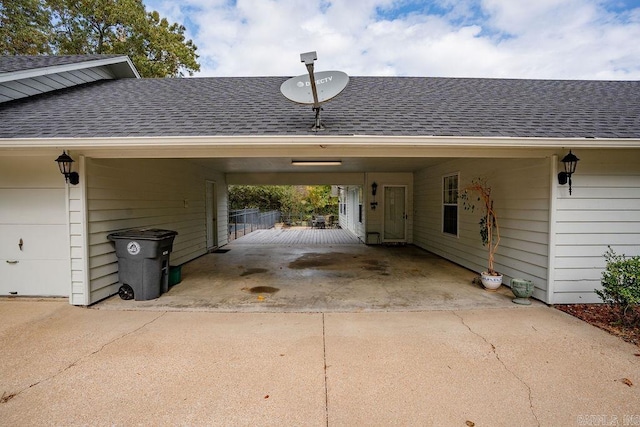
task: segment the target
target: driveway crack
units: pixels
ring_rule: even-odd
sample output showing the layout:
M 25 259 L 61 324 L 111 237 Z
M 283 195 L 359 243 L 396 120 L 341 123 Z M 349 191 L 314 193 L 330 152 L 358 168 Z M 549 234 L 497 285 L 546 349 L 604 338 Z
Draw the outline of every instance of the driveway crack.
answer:
M 323 340 L 323 353 L 324 375 L 325 402 L 325 418 L 327 427 L 329 426 L 329 410 L 328 403 L 329 405 L 328 395 L 327 372 L 327 368 L 326 345 L 326 333 L 325 318 L 325 314 L 323 311 L 322 316 Z
M 529 405 L 531 413 L 535 420 L 537 425 L 540 426 L 541 425 L 538 417 L 534 409 L 532 393 L 531 387 L 518 375 L 506 365 L 504 361 L 500 357 L 494 344 L 489 341 L 482 335 L 472 329 L 465 321 L 463 317 L 456 312 L 452 311 L 453 314 L 460 319 L 461 323 L 473 334 L 480 338 L 491 347 L 491 350 L 495 357 L 497 361 L 499 361 L 503 368 L 508 372 L 522 384 L 527 388 L 528 394 Z
M 168 313 L 163 311 L 159 315 L 135 329 L 126 333 L 107 342 L 98 349 L 88 354 L 83 355 L 68 365 L 57 372 L 26 387 L 14 393 L 8 394 L 4 393 L 0 402 L 0 403 L 4 403 L 29 389 L 37 386 L 45 382 L 47 382 L 53 379 L 67 371 L 81 362 L 101 352 L 108 346 L 124 338 L 137 332 L 156 321 Z

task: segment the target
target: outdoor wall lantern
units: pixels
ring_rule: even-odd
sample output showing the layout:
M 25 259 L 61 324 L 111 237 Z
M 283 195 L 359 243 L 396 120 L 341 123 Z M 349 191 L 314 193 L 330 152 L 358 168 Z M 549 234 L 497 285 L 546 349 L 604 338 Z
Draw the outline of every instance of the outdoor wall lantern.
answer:
M 374 181 L 371 185 L 373 200 L 374 201 L 370 203 L 372 211 L 373 210 L 375 210 L 377 206 L 378 203 L 375 201 L 375 197 L 377 193 L 378 184 L 375 182 Z
M 71 166 L 74 161 L 64 150 L 63 153 L 55 160 L 58 164 L 60 171 L 65 177 L 65 181 L 73 185 L 77 185 L 79 182 L 79 174 L 76 172 L 71 172 Z
M 560 185 L 565 185 L 568 181 L 569 187 L 569 194 L 572 195 L 572 183 L 571 178 L 573 173 L 575 173 L 576 167 L 579 160 L 571 151 L 561 160 L 564 164 L 565 171 L 558 174 L 558 180 Z

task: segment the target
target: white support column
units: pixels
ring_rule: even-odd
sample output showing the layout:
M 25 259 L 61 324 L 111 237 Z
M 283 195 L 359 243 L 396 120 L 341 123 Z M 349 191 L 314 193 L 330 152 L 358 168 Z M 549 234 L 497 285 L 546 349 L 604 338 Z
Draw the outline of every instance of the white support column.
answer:
M 555 298 L 555 272 L 556 250 L 556 228 L 557 206 L 558 186 L 557 181 L 558 167 L 558 156 L 553 154 L 550 158 L 550 165 L 549 169 L 550 177 L 549 200 L 549 219 L 548 242 L 548 254 L 547 277 L 547 291 L 546 302 L 553 305 Z

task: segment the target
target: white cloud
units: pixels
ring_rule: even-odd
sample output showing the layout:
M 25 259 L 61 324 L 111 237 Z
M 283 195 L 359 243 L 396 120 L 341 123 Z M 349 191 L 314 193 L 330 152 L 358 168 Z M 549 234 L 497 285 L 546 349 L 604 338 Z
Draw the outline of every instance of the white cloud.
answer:
M 178 2 L 163 0 L 145 0 L 148 9 L 155 9 L 172 21 L 184 23 L 198 48 L 202 70 L 197 76 L 294 75 L 306 73 L 299 60 L 299 53 L 314 50 L 318 52 L 317 70 L 342 70 L 351 75 L 390 75 L 476 77 L 635 79 L 640 78 L 640 8 L 612 11 L 620 1 L 580 0 L 441 0 L 425 1 L 362 0 L 358 1 L 338 0 L 236 0 L 185 0 Z

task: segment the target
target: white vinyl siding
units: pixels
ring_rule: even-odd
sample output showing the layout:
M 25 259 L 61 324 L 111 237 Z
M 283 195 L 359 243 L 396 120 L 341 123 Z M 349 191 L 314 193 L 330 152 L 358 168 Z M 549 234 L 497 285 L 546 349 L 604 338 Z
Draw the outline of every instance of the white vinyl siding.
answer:
M 460 192 L 474 177 L 486 177 L 492 188 L 501 234 L 500 246 L 495 257 L 495 268 L 504 275 L 504 283 L 508 285 L 511 278 L 517 277 L 532 280 L 536 288 L 533 296 L 542 300 L 547 300 L 548 234 L 549 224 L 549 159 L 465 159 L 448 161 L 418 172 L 414 175 L 415 201 L 414 244 L 479 273 L 487 269 L 487 248 L 482 246 L 478 222 L 482 213 L 459 210 L 458 238 L 442 233 L 442 177 L 454 170 L 459 171 L 459 184 Z
M 346 221 L 346 227 L 344 227 L 356 235 L 359 239 L 364 240 L 364 223 L 359 221 L 359 211 L 361 202 L 360 195 L 362 190 L 362 186 L 350 186 L 346 188 L 346 213 L 345 217 Z M 363 221 L 364 221 L 364 204 L 362 208 Z
M 347 220 L 346 201 L 347 187 L 343 186 L 339 186 L 339 212 L 338 223 L 341 228 L 346 228 Z
M 220 202 L 226 199 L 226 186 L 223 175 L 211 172 L 187 160 L 163 159 L 146 160 L 140 159 L 93 159 L 88 161 L 87 168 L 90 178 L 87 184 L 88 213 L 90 304 L 118 292 L 117 261 L 112 242 L 108 241 L 107 235 L 115 231 L 131 228 L 144 227 L 167 229 L 178 231 L 171 255 L 171 265 L 179 265 L 206 253 L 206 199 L 205 182 L 210 179 L 218 184 L 218 242 L 220 246 L 227 243 L 227 218 L 226 205 Z
M 555 274 L 553 303 L 602 302 L 593 290 L 600 287 L 601 274 L 605 266 L 604 254 L 609 244 L 618 254 L 640 255 L 640 152 L 636 150 L 605 151 L 601 150 L 582 150 L 574 149 L 574 153 L 580 158 L 573 178 L 572 195 L 568 193 L 568 185 L 560 186 L 557 181 L 556 219 Z M 562 163 L 557 166 L 562 170 Z

